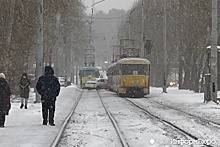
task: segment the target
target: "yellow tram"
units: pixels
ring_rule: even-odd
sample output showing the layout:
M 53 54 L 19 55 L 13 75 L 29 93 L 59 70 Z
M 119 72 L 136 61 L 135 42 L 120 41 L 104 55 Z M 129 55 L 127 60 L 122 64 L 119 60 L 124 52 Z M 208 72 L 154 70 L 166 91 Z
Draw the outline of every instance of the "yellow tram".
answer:
M 138 97 L 145 97 L 143 96 L 149 94 L 150 88 L 150 61 L 146 59 L 140 58 L 123 58 L 114 63 L 110 66 L 109 67 L 107 71 L 108 81 L 108 87 L 110 91 L 112 91 L 116 92 L 119 96 Z
M 99 72 L 99 68 L 95 67 L 82 67 L 84 68 L 80 69 L 79 73 L 80 79 L 80 87 L 83 88 L 85 87 L 85 83 L 89 80 L 94 80 L 100 76 Z

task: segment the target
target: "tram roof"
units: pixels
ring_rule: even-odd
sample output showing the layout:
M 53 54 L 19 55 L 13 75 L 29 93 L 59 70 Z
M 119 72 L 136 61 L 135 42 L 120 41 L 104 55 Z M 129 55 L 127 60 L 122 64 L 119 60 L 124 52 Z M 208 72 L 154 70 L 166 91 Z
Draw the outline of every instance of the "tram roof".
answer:
M 121 59 L 116 62 L 115 62 L 108 67 L 109 68 L 110 68 L 118 64 L 150 64 L 150 61 L 146 59 L 142 58 L 125 58 Z
M 99 68 L 95 67 L 84 67 L 79 70 L 99 70 Z
M 146 59 L 142 58 L 125 58 L 118 60 L 117 63 L 122 64 L 150 64 L 150 61 Z
M 115 66 L 117 63 L 118 62 L 115 62 L 111 64 L 108 68 Z

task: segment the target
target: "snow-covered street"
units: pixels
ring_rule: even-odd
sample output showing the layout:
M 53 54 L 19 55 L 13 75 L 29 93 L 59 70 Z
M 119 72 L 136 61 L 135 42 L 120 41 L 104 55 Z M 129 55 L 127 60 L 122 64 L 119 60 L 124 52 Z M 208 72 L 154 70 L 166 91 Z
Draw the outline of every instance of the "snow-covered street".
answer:
M 215 147 L 219 146 L 220 142 L 219 129 L 220 106 L 212 102 L 205 104 L 203 102 L 203 93 L 197 93 L 187 90 L 179 90 L 176 88 L 168 88 L 168 93 L 162 93 L 160 88 L 151 87 L 151 94 L 143 98 L 134 99 L 130 98 L 128 99 L 139 105 L 151 113 L 161 118 L 174 124 L 185 131 L 192 134 L 205 143 L 209 143 Z M 56 126 L 54 127 L 42 125 L 41 113 L 41 104 L 34 104 L 34 93 L 31 93 L 31 96 L 27 110 L 19 108 L 19 99 L 12 101 L 12 108 L 9 115 L 6 119 L 6 127 L 0 129 L 1 142 L 0 147 L 22 147 L 26 146 L 39 147 L 49 147 L 57 135 L 74 104 L 79 94 L 82 90 L 77 88 L 74 84 L 71 86 L 62 88 L 60 96 L 58 97 L 56 114 L 55 119 Z M 134 147 L 149 147 L 178 146 L 176 140 L 182 140 L 183 146 L 189 146 L 189 140 L 193 141 L 193 139 L 165 123 L 148 115 L 142 110 L 136 107 L 124 98 L 119 98 L 115 93 L 104 90 L 100 90 L 99 93 L 103 101 L 117 122 L 120 129 L 128 145 Z M 84 90 L 83 96 L 65 130 L 59 146 L 62 147 L 76 146 L 85 147 L 101 147 L 106 146 L 110 147 L 121 146 L 119 139 L 107 115 L 102 106 L 97 94 L 96 90 Z M 202 145 L 193 145 L 196 146 L 204 146 Z M 210 123 L 207 121 L 213 121 Z
M 71 120 L 70 120 L 63 138 L 59 146 L 61 147 L 72 146 L 110 146 L 120 146 L 120 143 L 117 137 L 117 135 L 104 109 L 101 105 L 101 103 L 96 92 L 97 91 L 87 91 L 87 89 L 84 93 L 83 97 L 79 103 L 73 116 Z
M 194 146 L 210 145 L 214 146 L 218 146 L 219 142 L 219 132 L 218 130 L 219 114 L 218 114 L 220 107 L 211 101 L 207 104 L 202 103 L 203 101 L 203 94 L 196 93 L 186 90 L 179 90 L 176 88 L 169 88 L 167 93 L 161 93 L 161 88 L 153 88 L 151 90 L 151 94 L 144 98 L 134 99 L 128 99 L 144 108 L 151 113 L 162 119 L 170 122 L 186 132 L 195 136 L 199 141 L 193 143 L 189 141 L 196 141 L 195 139 L 177 130 L 163 122 L 162 122 L 147 115 L 141 110 L 135 107 L 124 98 L 120 98 L 115 95 L 115 93 L 103 90 L 99 92 L 105 104 L 116 120 L 125 139 L 128 145 L 133 147 L 164 146 L 177 146 L 181 145 L 185 146 L 189 146 L 189 144 L 198 144 Z M 102 107 L 95 90 L 85 90 L 85 95 L 77 109 L 64 134 L 64 137 L 61 142 L 62 146 L 83 146 L 88 147 L 107 146 L 111 147 L 120 146 L 116 136 L 108 118 Z M 208 123 L 209 120 L 214 123 Z

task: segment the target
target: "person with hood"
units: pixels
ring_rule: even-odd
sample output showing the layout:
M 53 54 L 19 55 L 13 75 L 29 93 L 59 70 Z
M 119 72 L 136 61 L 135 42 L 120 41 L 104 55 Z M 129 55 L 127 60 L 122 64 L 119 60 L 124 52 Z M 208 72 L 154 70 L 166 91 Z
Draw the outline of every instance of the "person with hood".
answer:
M 6 80 L 5 77 L 6 76 L 2 73 L 0 73 L 0 128 L 3 128 L 5 123 L 5 115 L 8 115 L 9 111 L 11 107 L 10 99 L 11 93 L 9 85 Z
M 27 108 L 28 100 L 29 96 L 30 86 L 30 80 L 28 78 L 27 73 L 23 73 L 20 80 L 20 90 L 21 104 L 20 108 L 22 109 L 24 105 L 26 110 Z M 25 102 L 25 106 L 24 104 Z
M 37 92 L 41 95 L 42 108 L 43 124 L 43 125 L 47 125 L 48 121 L 48 112 L 49 114 L 49 125 L 54 126 L 55 126 L 54 121 L 55 106 L 56 98 L 59 94 L 60 90 L 60 84 L 57 77 L 54 76 L 54 71 L 51 66 L 46 66 L 44 71 L 44 75 L 40 76 L 37 82 L 36 87 Z

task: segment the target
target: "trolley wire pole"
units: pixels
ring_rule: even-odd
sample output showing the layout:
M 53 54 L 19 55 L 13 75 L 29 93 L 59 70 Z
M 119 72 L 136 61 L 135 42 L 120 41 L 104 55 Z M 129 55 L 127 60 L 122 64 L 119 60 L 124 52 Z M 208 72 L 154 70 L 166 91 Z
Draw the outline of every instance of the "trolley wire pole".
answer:
M 142 12 L 141 17 L 142 17 L 141 22 L 142 23 L 141 30 L 141 58 L 144 58 L 144 21 L 145 21 L 144 17 L 145 19 L 144 14 L 144 0 L 142 0 L 141 11 Z
M 97 2 L 94 1 L 96 0 L 93 0 L 92 3 L 91 14 L 91 18 L 89 23 L 90 25 L 89 41 L 89 47 L 90 45 L 89 49 L 85 49 L 87 50 L 92 54 L 85 54 L 85 60 L 84 58 L 85 62 L 85 66 L 95 66 L 95 49 L 92 43 L 92 27 L 93 19 L 94 11 L 94 7 L 95 5 L 105 1 L 106 0 L 101 0 Z M 92 61 L 93 60 L 91 63 L 87 63 L 87 59 L 90 58 L 91 58 L 91 56 L 93 57 Z
M 44 46 L 43 37 L 43 0 L 37 0 L 38 8 L 38 18 L 37 16 L 38 21 L 37 38 L 37 46 L 35 50 L 35 55 L 36 63 L 35 76 L 37 81 L 38 79 L 42 74 L 43 72 L 43 44 Z M 40 96 L 36 91 L 36 101 L 34 102 L 39 103 L 40 101 Z
M 167 56 L 166 41 L 166 36 L 167 32 L 165 31 L 167 31 L 166 24 L 167 23 L 166 20 L 166 0 L 164 0 L 164 19 L 163 17 L 164 24 L 163 28 L 164 34 L 163 32 L 163 37 L 164 41 L 163 39 L 164 58 L 164 62 L 163 65 L 164 63 L 163 71 L 164 69 L 163 74 L 163 83 L 162 83 L 163 85 L 162 90 L 163 88 L 163 93 L 167 93 Z
M 217 8 L 218 0 L 212 0 L 212 23 L 211 40 L 211 55 L 210 59 L 211 79 L 211 89 L 210 87 L 211 93 L 211 99 L 215 102 L 217 103 L 217 94 L 218 88 L 217 75 L 217 53 L 218 55 L 217 44 L 218 35 L 217 28 Z

